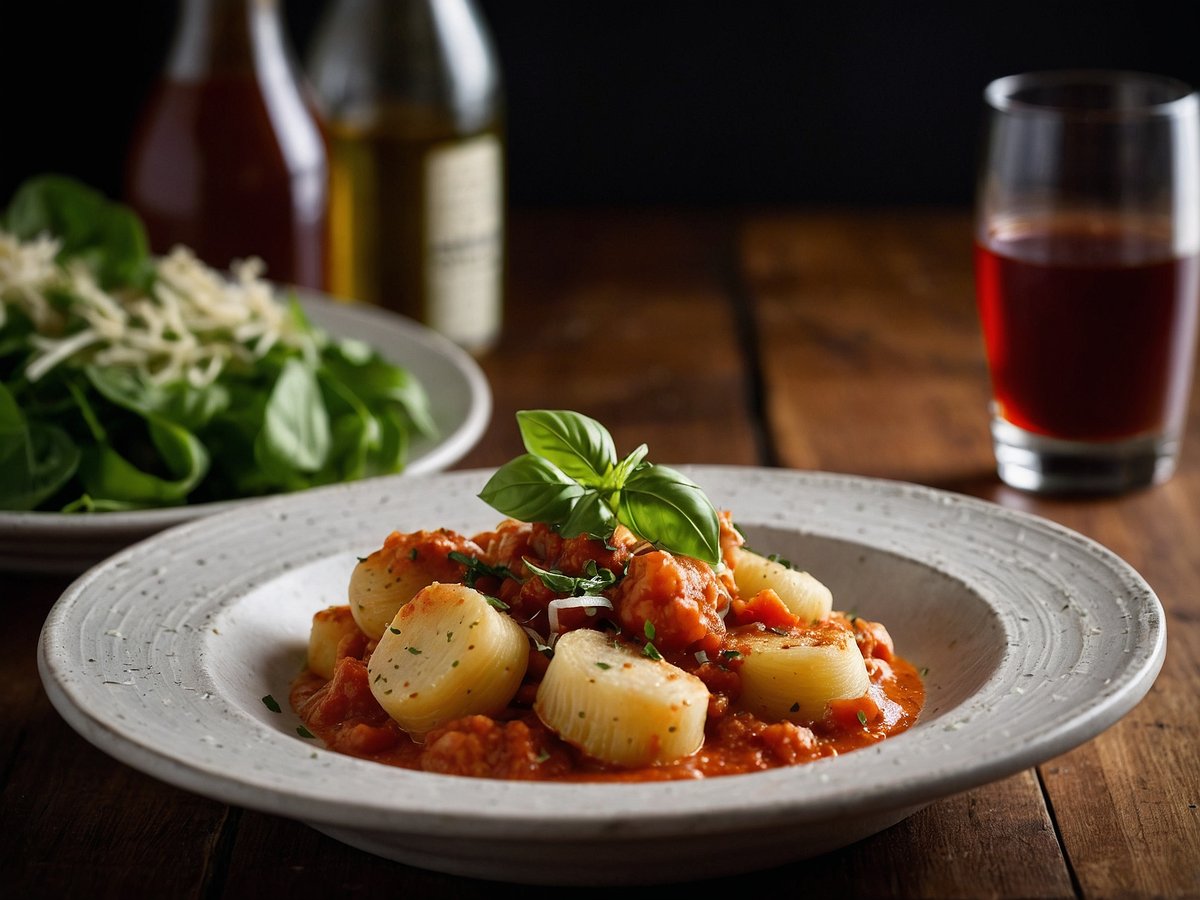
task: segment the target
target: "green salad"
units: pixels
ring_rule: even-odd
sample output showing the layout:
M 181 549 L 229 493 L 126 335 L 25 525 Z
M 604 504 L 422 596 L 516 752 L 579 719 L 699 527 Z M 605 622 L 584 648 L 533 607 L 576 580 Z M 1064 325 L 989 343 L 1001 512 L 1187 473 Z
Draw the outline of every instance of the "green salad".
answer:
M 361 342 L 334 338 L 310 322 L 293 296 L 281 303 L 258 260 L 239 261 L 225 274 L 207 267 L 183 246 L 160 258 L 149 254 L 143 225 L 131 210 L 70 179 L 45 175 L 22 184 L 0 219 L 0 509 L 87 512 L 170 506 L 283 492 L 403 470 L 412 438 L 436 433 L 426 394 L 416 379 Z

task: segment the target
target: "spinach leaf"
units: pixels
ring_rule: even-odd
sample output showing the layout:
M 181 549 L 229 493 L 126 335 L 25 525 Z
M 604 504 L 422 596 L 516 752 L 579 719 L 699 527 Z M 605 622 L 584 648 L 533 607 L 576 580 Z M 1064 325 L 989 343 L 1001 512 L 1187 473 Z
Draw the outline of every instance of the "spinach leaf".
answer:
M 359 342 L 339 341 L 328 346 L 322 356 L 322 366 L 372 409 L 385 404 L 397 404 L 403 411 L 414 428 L 425 437 L 436 437 L 438 430 L 431 413 L 428 397 L 422 385 L 406 370 L 389 363 L 373 351 L 362 352 L 363 345 Z
M 331 449 L 331 437 L 328 416 L 315 373 L 310 367 L 296 359 L 288 359 L 276 381 L 266 405 L 261 433 L 262 449 L 272 461 L 299 472 L 317 472 L 325 465 Z
M 145 231 L 138 217 L 127 207 L 110 201 L 98 192 L 71 178 L 54 175 L 44 175 L 25 181 L 16 191 L 6 211 L 4 223 L 7 230 L 26 241 L 45 233 L 57 237 L 62 243 L 60 259 L 82 258 L 92 267 L 103 287 L 148 286 L 153 279 L 153 267 L 149 256 Z
M 142 506 L 167 506 L 182 504 L 209 469 L 209 455 L 203 444 L 186 429 L 152 416 L 147 421 L 150 439 L 173 477 L 167 478 L 144 471 L 120 453 L 107 440 L 83 449 L 79 470 L 80 479 L 95 508 L 104 508 L 99 504 L 116 504 L 105 508 L 135 508 Z
M 76 472 L 80 461 L 80 451 L 67 433 L 55 425 L 39 422 L 27 422 L 6 386 L 0 382 L 0 508 L 31 511 L 63 487 Z

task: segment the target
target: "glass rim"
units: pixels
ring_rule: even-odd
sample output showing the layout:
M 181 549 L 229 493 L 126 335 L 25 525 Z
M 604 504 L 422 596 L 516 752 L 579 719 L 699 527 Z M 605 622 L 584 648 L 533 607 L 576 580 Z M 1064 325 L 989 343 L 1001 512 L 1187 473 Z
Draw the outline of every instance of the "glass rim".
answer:
M 1102 121 L 1118 121 L 1136 117 L 1176 117 L 1194 112 L 1197 108 L 1197 91 L 1186 82 L 1171 76 L 1130 70 L 1102 69 L 1063 69 L 1026 72 L 996 78 L 987 85 L 984 92 L 985 101 L 992 110 L 1003 113 L 1041 115 Z M 1065 103 L 1037 102 L 1020 99 L 1016 94 L 1030 88 L 1052 88 L 1070 86 L 1106 88 L 1133 86 L 1163 90 L 1163 99 L 1139 103 L 1129 102 L 1100 107 L 1095 106 L 1083 107 Z

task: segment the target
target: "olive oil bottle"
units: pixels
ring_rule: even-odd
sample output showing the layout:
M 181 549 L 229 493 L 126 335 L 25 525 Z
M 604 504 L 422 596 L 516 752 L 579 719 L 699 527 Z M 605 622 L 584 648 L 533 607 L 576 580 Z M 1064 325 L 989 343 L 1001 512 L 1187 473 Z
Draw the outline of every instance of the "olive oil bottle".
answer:
M 319 100 L 331 143 L 331 193 L 330 226 L 331 290 L 335 295 L 377 304 L 425 322 L 472 352 L 492 346 L 501 329 L 505 217 L 503 113 L 499 66 L 485 23 L 471 0 L 335 0 L 318 28 L 309 58 L 308 73 Z

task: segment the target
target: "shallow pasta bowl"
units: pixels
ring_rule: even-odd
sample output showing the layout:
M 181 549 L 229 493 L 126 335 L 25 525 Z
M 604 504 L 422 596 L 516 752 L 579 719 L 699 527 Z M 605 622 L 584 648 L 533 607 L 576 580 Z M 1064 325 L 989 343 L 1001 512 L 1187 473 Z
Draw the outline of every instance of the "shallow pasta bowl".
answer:
M 464 875 L 531 883 L 650 883 L 725 875 L 819 854 L 878 832 L 937 799 L 1010 775 L 1091 739 L 1132 708 L 1150 688 L 1165 656 L 1162 606 L 1141 576 L 1105 548 L 1052 522 L 969 498 L 903 483 L 823 474 L 733 467 L 690 467 L 685 469 L 746 532 L 753 547 L 798 561 L 833 589 L 836 607 L 885 623 L 902 655 L 926 671 L 927 704 L 916 727 L 874 746 L 802 766 L 695 781 L 636 784 L 537 784 L 465 778 L 400 770 L 336 754 L 301 736 L 286 703 L 289 683 L 302 667 L 312 613 L 343 600 L 354 560 L 379 546 L 388 532 L 447 526 L 468 534 L 492 527 L 500 517 L 475 497 L 489 473 L 474 471 L 337 486 L 280 498 L 177 527 L 122 552 L 77 580 L 54 607 L 44 627 L 38 662 L 50 700 L 69 723 L 97 747 L 152 776 L 221 801 L 299 819 L 348 844 L 413 865 Z M 267 707 L 266 696 L 281 700 L 281 713 Z

